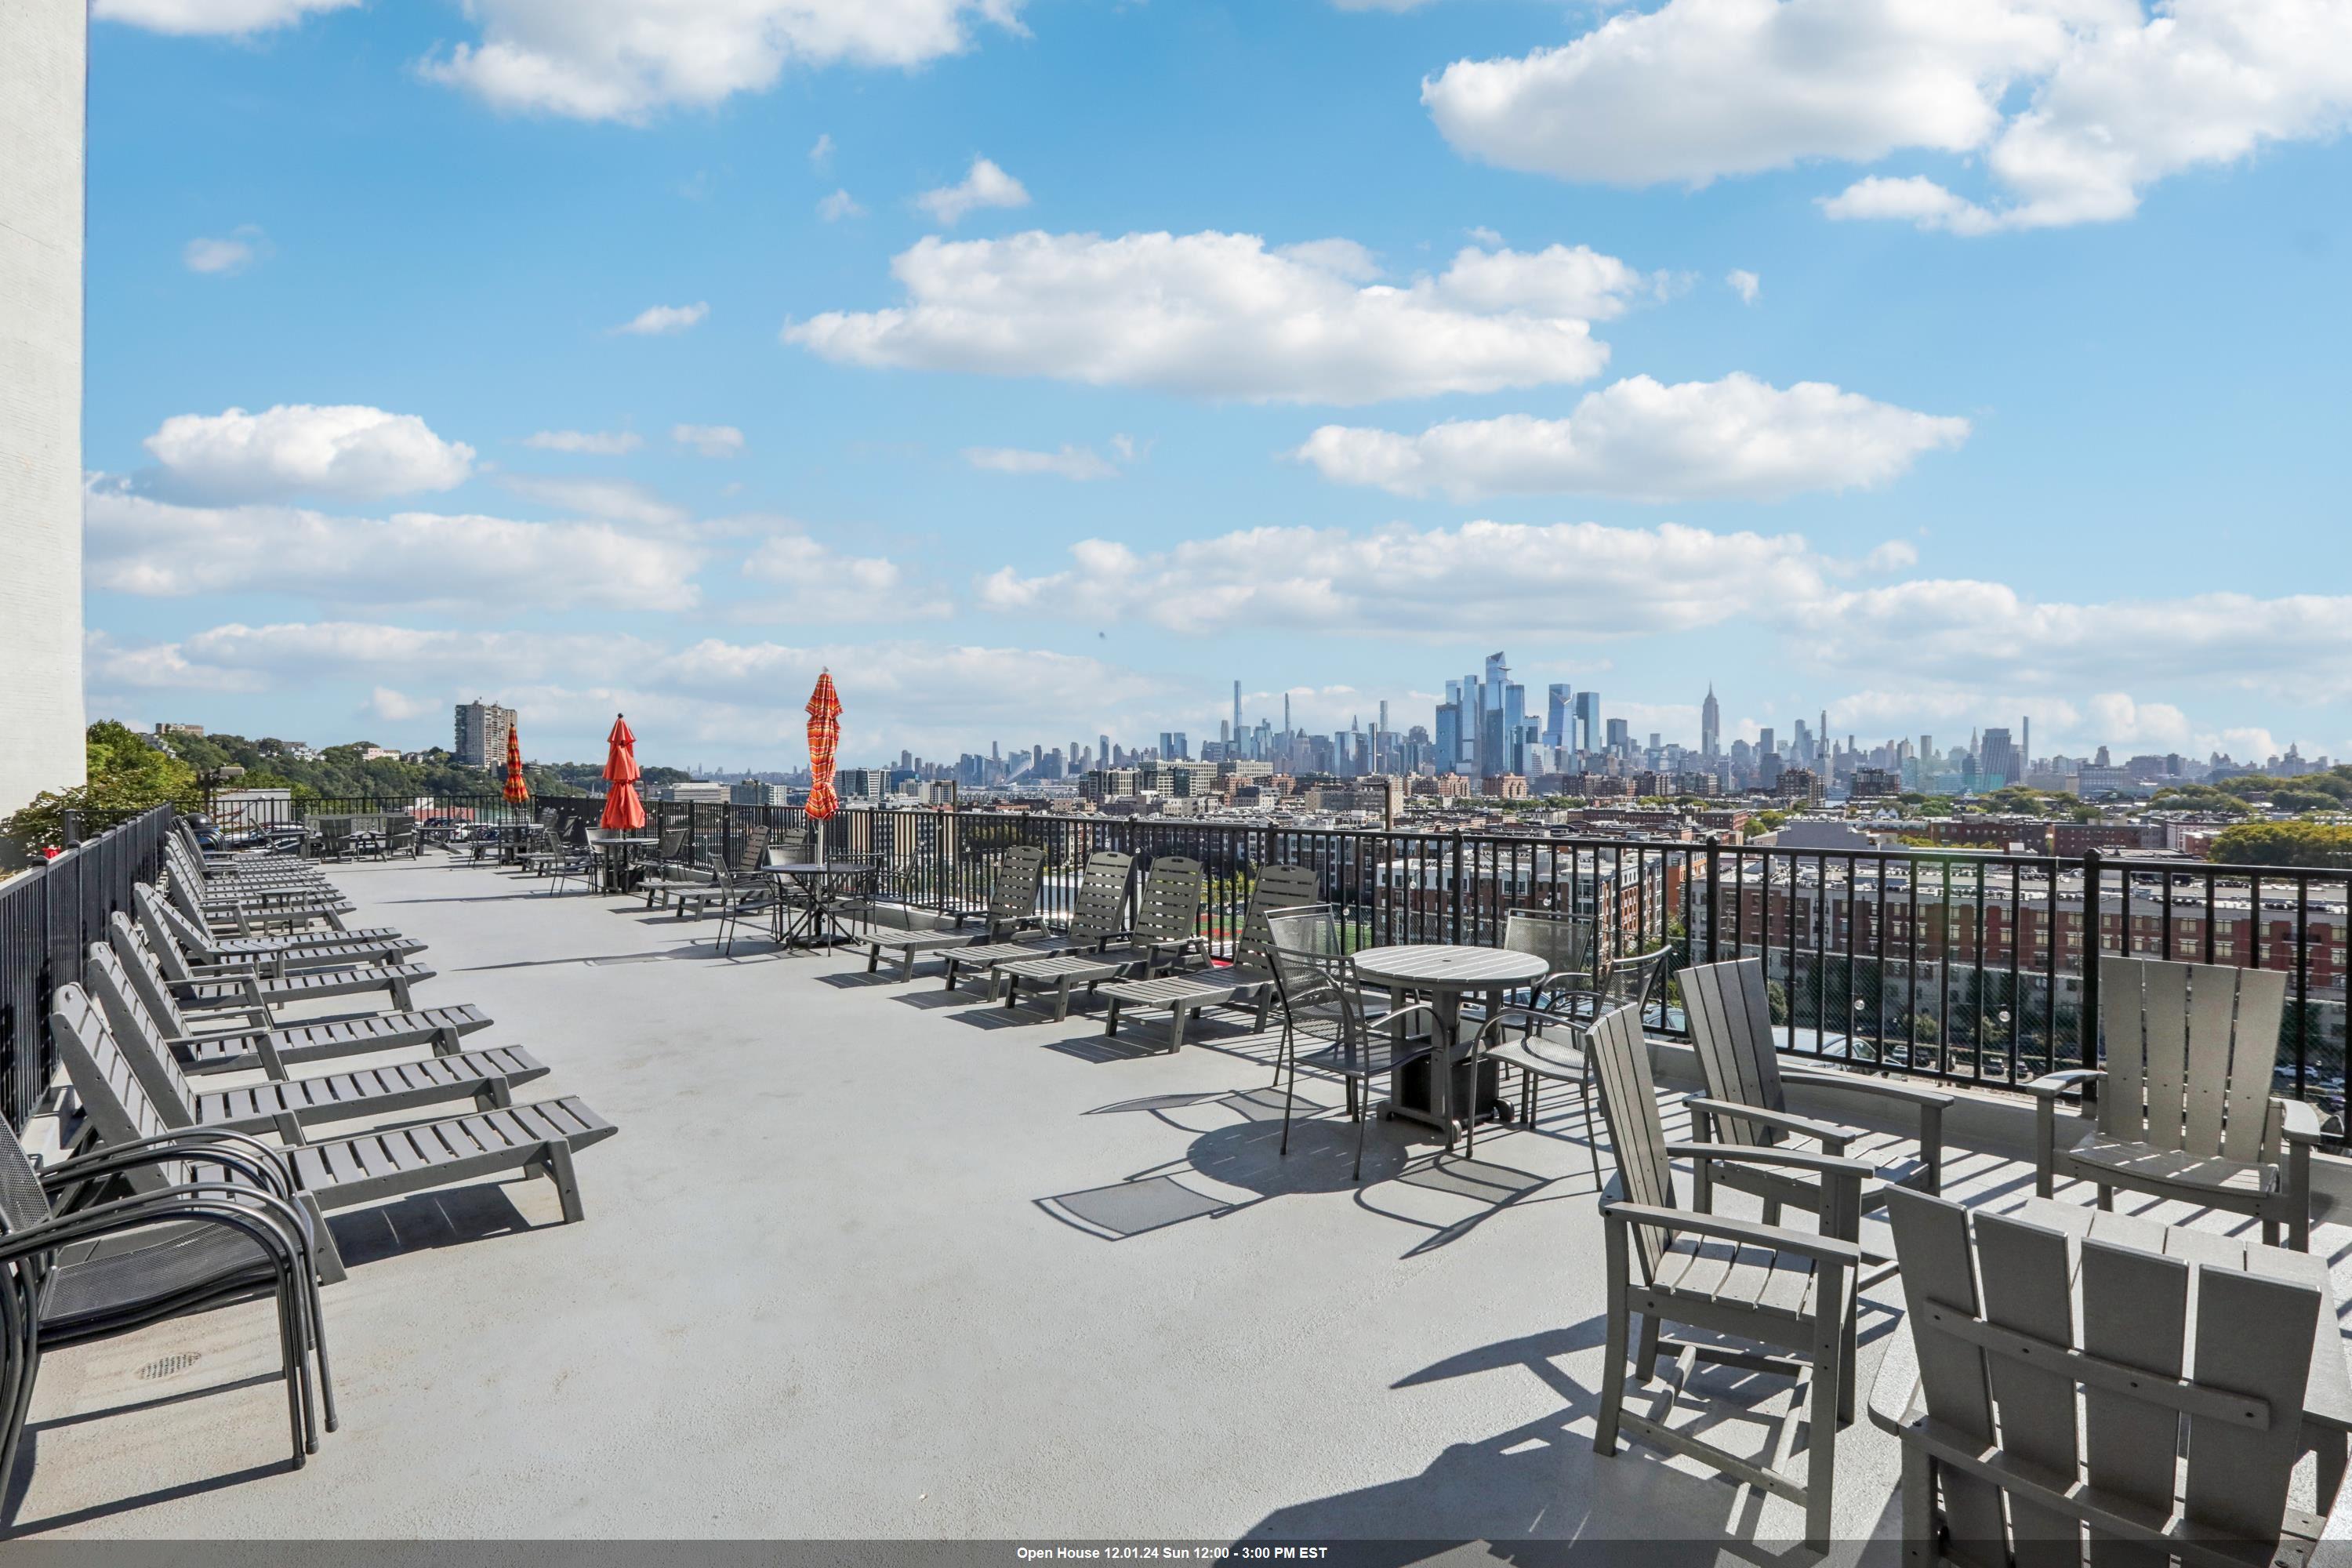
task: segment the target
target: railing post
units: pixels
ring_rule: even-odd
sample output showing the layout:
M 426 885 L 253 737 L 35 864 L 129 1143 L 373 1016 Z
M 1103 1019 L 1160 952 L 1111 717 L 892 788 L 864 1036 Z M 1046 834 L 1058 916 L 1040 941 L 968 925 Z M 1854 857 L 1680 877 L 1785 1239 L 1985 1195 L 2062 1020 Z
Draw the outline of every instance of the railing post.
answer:
M 76 809 L 68 809 L 61 813 L 61 832 L 63 839 L 63 847 L 69 849 L 79 847 L 82 843 L 81 827 L 81 813 Z
M 2103 869 L 2103 858 L 2097 847 L 2090 847 L 2083 858 L 2084 872 L 2081 1005 L 2077 1012 L 2078 1051 L 2082 1068 L 2096 1070 L 2098 1064 L 2100 989 L 2099 968 L 2103 924 L 2101 909 Z M 2127 890 L 2124 906 L 2126 917 L 2125 934 L 2127 944 L 2129 902 Z M 2085 1086 L 2085 1099 L 2095 1098 L 2095 1084 Z M 2053 903 L 2056 903 L 2056 889 L 2053 889 Z
M 1458 944 L 1462 942 L 1464 891 L 1464 836 L 1458 828 L 1451 833 L 1451 886 L 1450 942 Z
M 1706 887 L 1705 899 L 1706 923 L 1705 948 L 1706 963 L 1717 962 L 1717 947 L 1718 903 L 1717 900 L 1720 841 L 1719 837 L 1711 834 L 1706 841 Z

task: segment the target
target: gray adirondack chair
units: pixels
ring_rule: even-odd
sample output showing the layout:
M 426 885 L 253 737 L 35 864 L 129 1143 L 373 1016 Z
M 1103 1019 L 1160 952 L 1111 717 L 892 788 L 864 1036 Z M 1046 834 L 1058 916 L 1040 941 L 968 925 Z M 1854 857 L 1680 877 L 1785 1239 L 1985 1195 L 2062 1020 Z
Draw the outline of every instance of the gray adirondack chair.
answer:
M 1005 1007 L 1015 1006 L 1023 984 L 1051 989 L 1055 997 L 1054 1018 L 1066 1020 L 1074 986 L 1085 984 L 1089 993 L 1134 971 L 1143 978 L 1156 977 L 1161 965 L 1206 952 L 1198 927 L 1206 895 L 1205 871 L 1200 861 L 1189 858 L 1157 856 L 1137 888 L 1133 916 L 1125 928 L 1097 941 L 1090 950 L 1003 962 L 991 968 L 992 986 L 1002 994 Z
M 1833 1156 L 1721 1143 L 1670 1143 L 1665 1140 L 1639 1010 L 1623 1006 L 1592 1022 L 1586 1037 L 1619 1169 L 1603 1201 L 1607 1265 L 1605 1374 L 1595 1439 L 1596 1452 L 1613 1455 L 1621 1429 L 1803 1508 L 1807 1545 L 1824 1552 L 1831 1532 L 1836 1429 L 1852 1416 L 1860 1184 L 1870 1167 Z M 1624 1408 L 1631 1321 L 1642 1318 L 1634 1373 L 1646 1384 L 1663 1349 L 1674 1352 L 1680 1384 L 1700 1359 L 1808 1381 L 1809 1422 L 1806 1476 L 1799 1479 Z M 1759 1164 L 1806 1171 L 1821 1182 L 1826 1194 L 1820 1234 L 1799 1232 L 1680 1206 L 1671 1162 L 1678 1157 L 1704 1165 Z M 1661 1329 L 1668 1321 L 1745 1341 L 1764 1350 L 1666 1340 Z
M 583 1217 L 572 1155 L 617 1131 L 576 1098 L 563 1098 L 327 1140 L 303 1138 L 280 1152 L 294 1182 L 291 1200 L 308 1212 L 321 1279 L 331 1283 L 344 1277 L 344 1267 L 323 1211 L 519 1171 L 543 1173 L 558 1189 L 566 1223 Z M 101 1013 L 82 987 L 69 984 L 57 990 L 51 1014 L 52 1037 L 85 1111 L 87 1134 L 102 1150 L 174 1133 L 171 1121 L 152 1098 Z M 166 1173 L 143 1168 L 124 1173 L 134 1194 L 163 1190 L 173 1184 Z
M 1165 1010 L 1169 1015 L 1169 1052 L 1181 1050 L 1190 1018 L 1213 1006 L 1243 1009 L 1255 1013 L 1255 1030 L 1265 1031 L 1276 992 L 1268 916 L 1280 911 L 1314 906 L 1318 897 L 1318 875 L 1311 868 L 1264 866 L 1257 868 L 1230 967 L 1125 979 L 1099 988 L 1108 1004 L 1105 1036 L 1116 1036 L 1123 1009 Z
M 2275 1243 L 2283 1218 L 2295 1250 L 2309 1249 L 2311 1151 L 2322 1134 L 2315 1107 L 2273 1094 L 2286 973 L 2108 956 L 2100 959 L 2100 1019 L 2105 1068 L 2053 1072 L 2027 1086 L 2037 1100 L 2037 1194 L 2050 1197 L 2059 1175 L 2094 1182 L 2100 1208 L 2110 1208 L 2114 1189 L 2122 1188 L 2257 1217 L 2266 1242 Z M 2055 1110 L 2065 1089 L 2094 1081 L 2101 1085 L 2089 1136 L 2069 1148 L 2060 1148 Z
M 1100 850 L 1091 853 L 1085 864 L 1067 923 L 1060 932 L 1019 942 L 989 942 L 944 950 L 945 989 L 953 990 L 963 974 L 992 974 L 996 964 L 1034 958 L 1097 951 L 1126 929 L 1129 889 L 1135 857 L 1126 852 Z
M 1887 1203 L 1906 1298 L 1907 1334 L 1888 1352 L 1871 1402 L 1873 1421 L 1902 1441 L 1901 1514 L 1906 1562 L 2045 1563 L 2171 1561 L 2213 1568 L 2308 1562 L 2326 1521 L 2288 1507 L 2315 1339 L 2342 1356 L 2320 1269 L 2316 1282 L 2189 1261 L 2149 1247 L 2068 1236 L 2024 1219 L 1969 1211 L 1947 1200 L 1902 1189 Z
M 718 869 L 710 882 L 696 887 L 672 889 L 679 918 L 700 917 L 715 903 L 723 912 L 740 906 L 753 910 L 763 909 L 772 885 L 758 869 L 765 864 L 771 833 L 763 823 L 748 826 L 735 842 L 733 856 Z
M 867 950 L 869 973 L 877 971 L 885 954 L 894 955 L 900 965 L 900 979 L 911 981 L 916 963 L 924 955 L 942 950 L 1009 941 L 1035 920 L 1045 859 L 1045 848 L 1034 846 L 1012 846 L 998 854 L 984 914 L 984 931 L 941 930 L 870 931 L 864 940 Z
M 692 859 L 690 827 L 682 822 L 665 826 L 660 834 L 656 855 L 638 885 L 648 910 L 666 904 L 670 894 L 680 888 L 691 889 L 708 885 L 713 875 L 708 868 L 697 866 Z
M 1697 1140 L 1779 1147 L 1790 1138 L 1812 1140 L 1827 1154 L 1863 1159 L 1875 1171 L 1862 1185 L 1862 1207 L 1866 1213 L 1883 1206 L 1889 1188 L 1906 1185 L 1931 1194 L 1939 1192 L 1942 1163 L 1941 1119 L 1954 1097 L 1933 1089 L 1853 1074 L 1817 1069 L 1783 1058 L 1774 1049 L 1763 961 L 1748 957 L 1685 969 L 1679 974 L 1684 1006 L 1707 1093 L 1686 1100 Z M 1908 1140 L 1790 1112 L 1785 1103 L 1786 1084 L 1826 1085 L 1885 1100 L 1916 1113 L 1916 1138 Z M 1818 1213 L 1822 1184 L 1804 1174 L 1765 1167 L 1730 1165 L 1714 1179 L 1762 1199 L 1764 1223 L 1779 1224 L 1782 1205 Z

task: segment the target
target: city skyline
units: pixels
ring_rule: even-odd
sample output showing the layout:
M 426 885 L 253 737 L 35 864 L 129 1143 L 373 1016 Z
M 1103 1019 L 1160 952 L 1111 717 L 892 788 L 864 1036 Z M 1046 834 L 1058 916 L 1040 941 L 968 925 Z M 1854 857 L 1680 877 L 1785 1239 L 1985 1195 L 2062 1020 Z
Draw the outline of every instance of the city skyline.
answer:
M 1864 735 L 1958 733 L 2032 718 L 2037 750 L 2352 752 L 2352 599 L 2323 579 L 2344 480 L 2330 370 L 2352 340 L 2325 216 L 2352 207 L 2340 84 L 2298 84 L 2267 5 L 2230 34 L 2127 6 L 2018 26 L 2066 32 L 2069 47 L 1991 63 L 1906 13 L 1885 21 L 1937 90 L 1837 99 L 1859 119 L 1764 142 L 1776 105 L 1863 78 L 1787 0 L 1771 71 L 1719 96 L 1694 76 L 1724 17 L 1680 0 L 1621 27 L 1548 6 L 963 4 L 844 9 L 844 33 L 733 49 L 714 7 L 663 6 L 643 58 L 600 55 L 571 27 L 520 28 L 513 9 L 178 1 L 98 6 L 91 25 L 86 389 L 88 699 L 92 716 L 427 746 L 475 695 L 519 708 L 527 746 L 582 759 L 624 710 L 653 753 L 791 766 L 817 668 L 841 683 L 848 754 L 942 753 L 1013 736 L 1216 734 L 1238 670 L 1250 724 L 1289 701 L 1300 728 L 1428 710 L 1498 645 L 1536 710 L 1553 683 L 1603 691 L 1631 735 L 1697 736 L 1706 683 L 1717 683 L 1723 744 L 1802 716 Z M 2089 115 L 2070 60 L 2146 71 L 2194 46 L 2308 115 L 2263 120 L 2233 102 L 2167 100 L 2183 139 Z M 1472 92 L 1475 81 L 1540 85 L 1561 49 L 1608 61 L 1655 122 Z M 2123 184 L 2068 199 L 2008 183 L 2029 123 Z M 1475 106 L 1508 100 L 1538 126 L 1581 123 L 1570 147 L 1516 139 Z M 1971 105 L 1968 138 L 1921 121 L 1927 102 Z

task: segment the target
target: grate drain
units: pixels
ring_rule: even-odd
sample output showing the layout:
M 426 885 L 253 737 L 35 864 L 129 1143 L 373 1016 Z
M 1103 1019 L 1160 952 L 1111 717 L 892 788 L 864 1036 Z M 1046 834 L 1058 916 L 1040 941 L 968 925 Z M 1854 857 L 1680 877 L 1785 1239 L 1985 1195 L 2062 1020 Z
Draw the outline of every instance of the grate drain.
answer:
M 139 1379 L 150 1381 L 172 1376 L 186 1371 L 199 1362 L 201 1352 L 184 1352 L 164 1356 L 138 1369 L 136 1375 Z

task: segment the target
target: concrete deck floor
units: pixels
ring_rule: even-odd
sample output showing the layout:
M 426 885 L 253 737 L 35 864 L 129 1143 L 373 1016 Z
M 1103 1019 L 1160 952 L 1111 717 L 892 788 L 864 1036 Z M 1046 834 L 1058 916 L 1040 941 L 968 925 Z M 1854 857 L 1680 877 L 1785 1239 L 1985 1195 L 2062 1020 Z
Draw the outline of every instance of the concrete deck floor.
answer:
M 1400 1125 L 1375 1124 L 1360 1188 L 1336 1083 L 1301 1084 L 1326 1114 L 1297 1126 L 1283 1160 L 1269 1038 L 1212 1025 L 1179 1057 L 1149 1054 L 1146 1033 L 1107 1043 L 1097 1019 L 1053 1022 L 943 993 L 932 964 L 914 984 L 869 978 L 850 956 L 778 956 L 761 941 L 719 959 L 711 922 L 682 924 L 609 896 L 544 897 L 538 883 L 434 859 L 334 870 L 362 909 L 353 923 L 395 925 L 432 944 L 421 1002 L 477 1002 L 498 1021 L 474 1041 L 524 1043 L 556 1069 L 526 1097 L 580 1094 L 621 1130 L 579 1159 L 587 1220 L 567 1227 L 545 1182 L 473 1185 L 335 1217 L 352 1277 L 325 1294 L 343 1423 L 302 1471 L 289 1467 L 266 1308 L 234 1309 L 48 1359 L 6 1508 L 15 1531 L 163 1538 L 830 1538 L 1215 1542 L 1387 1537 L 1422 1542 L 1796 1538 L 1797 1510 L 1639 1446 L 1601 1459 L 1590 1445 L 1601 1370 L 1601 1237 L 1572 1092 L 1549 1104 L 1539 1133 L 1505 1130 L 1442 1165 Z M 1838 1556 L 1895 1528 L 1895 1449 L 1864 1417 L 1839 1434 Z M 1719 1370 L 1698 1379 L 1714 1399 L 1678 1415 L 1756 1454 L 1794 1437 L 1781 1383 Z M 2030 1193 L 2030 1172 L 1963 1152 L 1953 1183 L 1963 1193 Z M 1863 1321 L 1864 1398 L 1895 1316 L 1885 1286 Z M 2342 1259 L 2347 1233 L 2328 1226 L 2318 1244 Z

